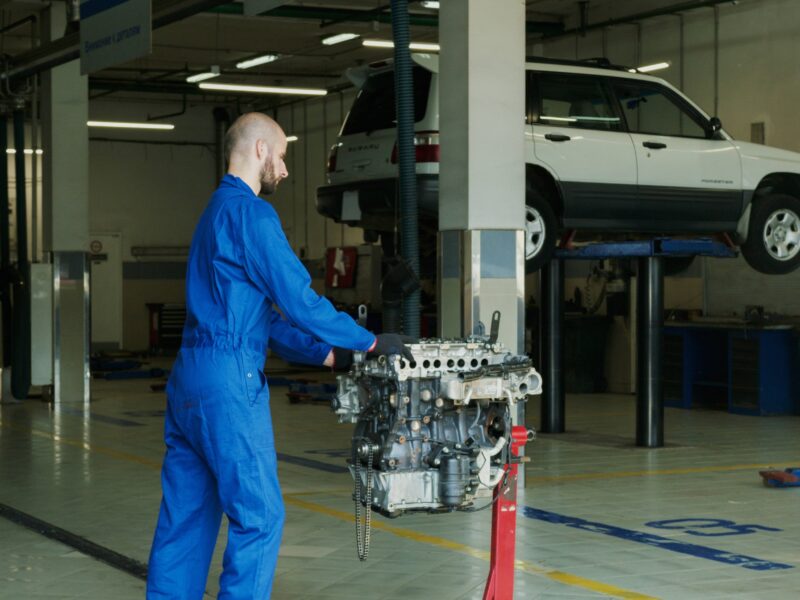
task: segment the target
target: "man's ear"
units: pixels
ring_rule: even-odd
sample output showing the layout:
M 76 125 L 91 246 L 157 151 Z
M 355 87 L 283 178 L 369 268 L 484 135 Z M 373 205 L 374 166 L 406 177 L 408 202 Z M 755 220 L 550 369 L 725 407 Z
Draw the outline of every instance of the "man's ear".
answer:
M 258 139 L 256 143 L 257 158 L 260 160 L 264 158 L 269 156 L 269 146 L 263 139 Z

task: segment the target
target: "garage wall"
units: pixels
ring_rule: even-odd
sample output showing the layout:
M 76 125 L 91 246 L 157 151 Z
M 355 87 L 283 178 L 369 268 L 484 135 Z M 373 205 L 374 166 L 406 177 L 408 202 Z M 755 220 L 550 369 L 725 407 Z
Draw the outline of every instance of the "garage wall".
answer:
M 800 4 L 793 0 L 742 0 L 738 3 L 718 5 L 718 27 L 715 27 L 715 10 L 709 7 L 684 13 L 682 34 L 679 16 L 665 16 L 634 24 L 626 24 L 580 36 L 560 38 L 530 47 L 528 53 L 567 59 L 607 56 L 615 64 L 642 65 L 668 60 L 672 68 L 655 73 L 681 89 L 708 113 L 720 116 L 726 130 L 736 138 L 750 142 L 750 123 L 764 122 L 767 145 L 800 152 L 800 121 L 796 117 L 796 106 L 800 96 L 800 43 L 796 25 L 800 20 Z M 800 316 L 800 294 L 789 292 L 800 287 L 800 273 L 779 277 L 759 275 L 740 260 L 706 260 L 705 304 L 709 315 L 742 314 L 746 305 L 761 304 L 769 311 Z M 592 21 L 619 16 L 631 7 L 616 7 L 608 1 L 591 3 Z M 635 10 L 647 10 L 664 2 L 642 2 Z M 718 58 L 718 70 L 715 70 L 715 54 Z
M 189 106 L 185 114 L 163 119 L 177 126 L 172 132 L 146 132 L 92 129 L 90 137 L 113 138 L 117 141 L 95 140 L 90 143 L 90 232 L 121 232 L 123 249 L 123 346 L 129 349 L 145 349 L 148 344 L 148 320 L 147 303 L 183 303 L 185 257 L 180 255 L 157 258 L 136 258 L 131 253 L 131 247 L 188 246 L 196 223 L 216 185 L 212 105 Z M 317 214 L 315 206 L 315 188 L 324 183 L 328 149 L 335 141 L 342 119 L 352 100 L 352 92 L 319 99 L 294 103 L 278 109 L 276 117 L 288 134 L 298 135 L 299 141 L 288 144 L 287 165 L 290 175 L 271 199 L 282 220 L 290 243 L 302 258 L 312 260 L 322 258 L 327 246 L 356 245 L 362 242 L 362 230 L 335 224 Z M 100 120 L 145 121 L 148 116 L 178 112 L 179 103 L 126 102 L 95 100 L 90 105 L 90 118 Z

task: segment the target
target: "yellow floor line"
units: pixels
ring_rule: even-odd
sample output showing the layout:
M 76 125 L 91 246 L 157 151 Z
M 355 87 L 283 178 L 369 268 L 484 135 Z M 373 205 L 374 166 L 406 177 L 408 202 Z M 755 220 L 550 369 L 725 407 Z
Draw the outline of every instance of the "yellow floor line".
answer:
M 91 444 L 82 440 L 67 438 L 50 432 L 42 431 L 26 427 L 22 427 L 3 422 L 2 426 L 12 430 L 24 433 L 29 433 L 34 436 L 50 439 L 62 444 L 120 459 L 157 469 L 161 469 L 161 461 L 155 461 L 136 455 L 95 444 Z
M 519 571 L 545 577 L 563 584 L 619 598 L 634 600 L 657 600 L 657 598 L 619 588 L 615 586 L 592 580 L 565 572 L 547 568 L 522 560 L 517 560 L 514 567 Z M 3 421 L 2 426 L 16 431 L 27 432 L 35 436 L 50 439 L 58 443 L 132 462 L 155 469 L 160 469 L 161 463 L 135 455 L 75 439 L 66 438 L 49 432 L 15 426 Z M 488 562 L 490 558 L 490 553 L 458 542 L 408 529 L 396 527 L 379 521 L 373 521 L 372 526 L 377 529 L 385 531 L 406 539 L 435 546 L 470 556 Z M 299 496 L 333 492 L 335 490 L 313 491 L 288 493 L 283 496 L 286 504 L 350 522 L 355 518 L 352 514 L 300 499 Z
M 635 600 L 655 600 L 654 597 L 626 590 L 615 586 L 592 580 L 558 570 L 550 569 L 522 560 L 515 560 L 516 570 L 545 577 L 560 583 L 619 598 Z M 488 562 L 490 558 L 490 553 L 473 547 L 440 537 L 390 525 L 380 521 L 372 521 L 372 528 L 392 533 L 397 536 L 417 542 L 423 543 L 460 553 Z M 289 505 L 349 522 L 354 520 L 354 515 L 295 497 L 284 497 L 285 502 Z
M 665 469 L 656 469 L 636 471 L 626 471 L 572 474 L 548 476 L 527 474 L 526 482 L 534 481 L 539 482 L 555 482 L 585 480 L 596 480 L 667 475 L 688 474 L 763 469 L 772 467 L 776 464 L 796 464 L 797 460 L 777 461 L 770 464 L 763 463 L 757 464 L 748 464 L 717 466 L 693 467 Z

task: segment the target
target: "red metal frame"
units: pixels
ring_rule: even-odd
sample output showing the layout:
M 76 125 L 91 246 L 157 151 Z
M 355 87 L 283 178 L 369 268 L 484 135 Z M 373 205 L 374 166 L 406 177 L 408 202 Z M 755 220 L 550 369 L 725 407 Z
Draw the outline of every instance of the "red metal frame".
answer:
M 483 598 L 485 600 L 513 600 L 516 532 L 518 462 L 512 462 L 504 467 L 506 473 L 504 478 L 494 491 L 494 500 L 492 516 L 492 524 L 490 570 Z M 514 426 L 512 430 L 511 451 L 514 458 L 519 457 L 520 450 L 528 440 L 528 430 L 522 426 Z

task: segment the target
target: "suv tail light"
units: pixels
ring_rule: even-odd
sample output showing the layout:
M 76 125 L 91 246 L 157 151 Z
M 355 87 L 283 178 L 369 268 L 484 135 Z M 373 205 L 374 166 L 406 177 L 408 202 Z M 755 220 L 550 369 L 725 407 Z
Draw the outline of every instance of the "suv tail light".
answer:
M 332 146 L 330 150 L 327 162 L 327 173 L 332 173 L 336 171 L 338 149 L 340 145 L 337 143 Z
M 438 163 L 440 159 L 439 131 L 425 131 L 416 133 L 414 137 L 415 155 L 415 159 L 417 163 Z M 396 164 L 398 160 L 398 152 L 397 143 L 395 143 L 391 157 L 391 163 Z

